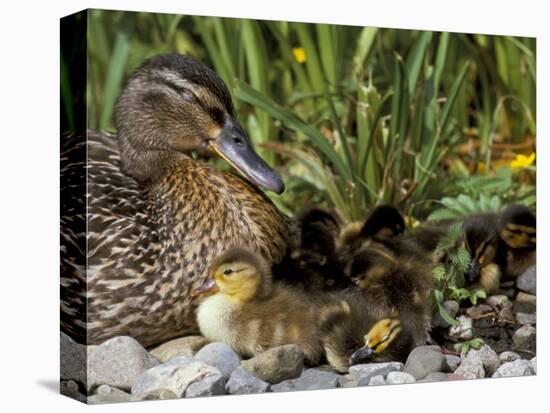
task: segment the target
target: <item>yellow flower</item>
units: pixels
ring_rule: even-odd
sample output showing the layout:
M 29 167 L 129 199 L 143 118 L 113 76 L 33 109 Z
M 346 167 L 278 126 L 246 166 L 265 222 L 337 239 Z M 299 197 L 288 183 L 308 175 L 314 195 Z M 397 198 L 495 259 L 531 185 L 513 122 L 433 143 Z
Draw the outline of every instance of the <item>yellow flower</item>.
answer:
M 300 47 L 297 47 L 292 49 L 293 54 L 295 59 L 298 63 L 302 63 L 306 62 L 306 54 L 304 49 Z
M 413 217 L 411 216 L 406 216 L 405 219 L 406 226 L 413 229 L 419 226 L 420 224 L 420 222 Z
M 512 160 L 510 165 L 513 170 L 517 170 L 531 166 L 534 162 L 536 155 L 534 152 L 527 156 L 522 154 L 518 154 L 514 160 Z

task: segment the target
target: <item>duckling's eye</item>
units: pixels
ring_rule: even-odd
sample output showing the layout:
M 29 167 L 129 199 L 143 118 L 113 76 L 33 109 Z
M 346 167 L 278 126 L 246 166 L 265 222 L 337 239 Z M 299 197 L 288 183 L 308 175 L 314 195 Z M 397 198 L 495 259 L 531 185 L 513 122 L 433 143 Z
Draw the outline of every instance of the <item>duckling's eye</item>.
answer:
M 233 272 L 234 271 L 230 268 L 226 269 L 225 269 L 223 273 L 224 275 L 228 276 L 232 274 Z
M 243 138 L 242 138 L 238 136 L 234 136 L 233 139 L 234 143 L 241 147 L 243 147 L 245 143 Z

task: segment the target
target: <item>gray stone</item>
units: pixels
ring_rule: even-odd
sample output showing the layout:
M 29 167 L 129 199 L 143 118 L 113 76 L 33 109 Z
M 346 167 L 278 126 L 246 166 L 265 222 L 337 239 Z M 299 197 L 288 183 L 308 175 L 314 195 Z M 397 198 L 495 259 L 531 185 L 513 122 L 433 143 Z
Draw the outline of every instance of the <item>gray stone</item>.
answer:
M 89 375 L 93 377 L 98 386 L 105 384 L 124 390 L 130 390 L 135 378 L 143 372 L 160 364 L 158 360 L 147 352 L 135 339 L 125 336 L 121 336 L 110 339 L 98 346 L 91 354 L 88 360 Z
M 454 373 L 468 379 L 485 378 L 485 371 L 480 353 L 479 352 L 469 351 L 467 355 L 458 368 Z
M 515 312 L 532 313 L 536 312 L 536 296 L 522 292 L 519 292 L 515 299 L 513 307 Z
M 508 362 L 501 365 L 493 375 L 492 377 L 498 378 L 499 377 L 508 377 L 527 376 L 535 374 L 535 370 L 532 365 L 530 361 L 521 359 L 512 362 Z
M 352 380 L 357 381 L 359 385 L 368 385 L 370 378 L 381 374 L 384 378 L 390 371 L 403 371 L 404 365 L 399 362 L 384 362 L 380 363 L 376 363 L 360 364 L 349 367 L 349 374 Z
M 326 371 L 317 368 L 313 368 L 305 371 L 298 379 L 286 380 L 278 384 L 272 386 L 271 389 L 273 392 L 296 391 L 326 389 L 330 389 L 338 387 L 339 379 L 340 376 L 338 374 Z
M 452 300 L 448 300 L 443 302 L 442 306 L 453 319 L 458 312 L 459 308 L 459 302 Z M 448 322 L 444 320 L 438 312 L 434 314 L 432 322 L 433 327 L 440 328 L 446 328 L 450 326 Z
M 239 367 L 233 371 L 226 385 L 227 392 L 231 394 L 249 394 L 262 393 L 267 392 L 270 388 L 270 384 L 260 379 L 247 370 L 241 367 Z
M 510 362 L 521 359 L 521 357 L 516 353 L 512 351 L 503 351 L 499 356 L 501 363 L 505 363 Z
M 209 342 L 203 336 L 187 336 L 185 337 L 177 338 L 164 343 L 150 351 L 151 355 L 152 355 L 162 362 L 166 362 L 178 356 L 186 356 L 191 357 Z
M 402 384 L 415 383 L 416 379 L 411 374 L 404 372 L 400 372 L 394 371 L 387 374 L 386 379 L 387 384 Z
M 262 380 L 274 385 L 284 380 L 293 379 L 299 377 L 303 369 L 304 355 L 300 347 L 295 345 L 285 345 L 272 348 L 250 359 L 241 362 L 241 366 L 257 376 Z
M 224 343 L 209 343 L 196 353 L 195 358 L 204 362 L 209 365 L 216 367 L 223 374 L 225 379 L 228 380 L 232 373 L 239 365 L 241 361 L 240 356 L 228 345 Z
M 341 387 L 346 388 L 351 388 L 358 387 L 358 385 L 357 381 L 353 380 L 348 380 L 342 385 L 341 386 Z M 378 377 L 382 377 L 382 379 L 383 381 L 383 377 L 381 376 L 376 376 Z
M 421 380 L 429 374 L 433 372 L 447 371 L 448 367 L 445 357 L 438 346 L 421 346 L 414 349 L 409 355 L 404 368 L 404 371 L 412 375 L 417 380 Z
M 429 374 L 420 382 L 436 382 L 447 381 L 449 380 L 449 376 L 447 373 L 439 372 L 433 372 Z
M 222 394 L 225 393 L 225 381 L 221 372 L 217 369 L 204 363 L 204 362 L 187 357 L 176 357 L 170 361 L 157 366 L 144 372 L 136 378 L 132 387 L 132 395 L 135 400 L 163 399 L 189 397 L 193 397 Z
M 506 308 L 510 308 L 512 307 L 512 303 L 509 298 L 505 295 L 495 295 L 488 297 L 485 302 L 487 304 L 496 310 L 500 310 Z
M 494 310 L 489 305 L 483 304 L 476 305 L 478 306 L 467 308 L 466 313 L 470 318 L 474 319 L 479 318 L 488 313 L 490 313 Z
M 468 355 L 477 353 L 480 357 L 485 371 L 488 376 L 492 376 L 501 364 L 501 362 L 498 355 L 491 347 L 487 345 L 483 345 L 480 349 L 476 350 L 473 349 L 469 351 Z
M 379 375 L 375 375 L 377 376 L 374 376 L 369 379 L 368 386 L 386 385 L 386 381 L 384 377 L 385 376 Z
M 81 402 L 86 402 L 86 396 L 80 392 L 78 383 L 72 380 L 61 380 L 59 390 L 62 395 L 66 396 Z
M 128 402 L 132 400 L 131 395 L 117 388 L 106 385 L 101 385 L 96 389 L 95 394 L 88 398 L 88 403 L 91 404 L 117 403 L 118 402 Z
M 530 364 L 535 374 L 537 373 L 537 357 L 535 356 L 530 360 Z
M 530 324 L 531 325 L 535 325 L 536 323 L 536 313 L 531 314 L 518 312 L 517 314 L 516 312 L 516 319 L 519 324 L 524 325 Z
M 534 265 L 530 267 L 526 271 L 517 278 L 516 283 L 517 288 L 527 293 L 531 294 L 536 295 L 536 266 Z
M 462 315 L 457 318 L 459 324 L 450 327 L 449 331 L 449 335 L 451 338 L 463 340 L 469 340 L 473 337 L 472 324 L 472 318 Z
M 62 380 L 73 380 L 86 385 L 87 380 L 86 369 L 87 351 L 85 346 L 75 342 L 72 338 L 62 332 L 60 334 L 60 376 Z
M 450 354 L 445 354 L 446 361 L 450 371 L 455 371 L 459 366 L 461 362 L 461 358 L 459 356 Z
M 524 325 L 514 332 L 512 339 L 514 344 L 517 349 L 533 351 L 536 347 L 536 330 L 534 326 L 528 325 Z

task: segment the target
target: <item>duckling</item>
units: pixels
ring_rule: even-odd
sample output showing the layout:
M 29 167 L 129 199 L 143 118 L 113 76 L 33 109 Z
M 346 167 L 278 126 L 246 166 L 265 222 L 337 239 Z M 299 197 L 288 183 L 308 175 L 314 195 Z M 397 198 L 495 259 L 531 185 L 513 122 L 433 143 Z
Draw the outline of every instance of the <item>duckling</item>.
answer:
M 291 254 L 285 258 L 281 264 L 276 264 L 273 268 L 274 279 L 301 286 L 305 290 L 311 292 L 337 290 L 343 289 L 351 285 L 344 272 L 343 265 L 336 252 L 336 238 L 340 228 L 339 221 L 334 214 L 319 208 L 311 208 L 298 215 L 296 221 L 299 232 L 298 240 L 293 247 Z
M 279 283 L 273 283 L 271 269 L 264 258 L 248 250 L 238 247 L 233 247 L 214 260 L 211 266 L 213 277 L 194 292 L 195 296 L 208 296 L 199 303 L 197 314 L 197 321 L 202 335 L 209 340 L 227 343 L 237 352 L 246 357 L 255 355 L 275 346 L 286 344 L 295 344 L 301 347 L 308 363 L 315 364 L 321 360 L 324 353 L 319 335 L 317 305 L 303 292 Z
M 499 236 L 506 246 L 506 257 L 505 276 L 509 278 L 516 278 L 530 267 L 536 263 L 536 217 L 526 206 L 515 204 L 505 208 L 501 215 L 499 222 Z
M 367 311 L 375 320 L 392 319 L 400 319 L 400 325 L 405 325 L 407 330 L 412 334 L 413 340 L 417 345 L 425 342 L 430 327 L 431 315 L 431 309 L 429 303 L 429 297 L 433 284 L 433 278 L 431 274 L 430 267 L 422 258 L 418 259 L 413 256 L 400 256 L 390 249 L 379 246 L 370 246 L 359 251 L 355 256 L 352 262 L 350 275 L 352 280 L 361 290 L 366 300 Z
M 498 217 L 496 214 L 484 214 L 467 217 L 463 222 L 464 240 L 464 244 L 471 257 L 470 265 L 466 275 L 466 283 L 475 285 L 479 284 L 487 293 L 493 293 L 498 291 L 500 287 L 500 281 L 503 275 L 503 268 L 505 265 L 505 246 L 499 237 L 497 229 Z

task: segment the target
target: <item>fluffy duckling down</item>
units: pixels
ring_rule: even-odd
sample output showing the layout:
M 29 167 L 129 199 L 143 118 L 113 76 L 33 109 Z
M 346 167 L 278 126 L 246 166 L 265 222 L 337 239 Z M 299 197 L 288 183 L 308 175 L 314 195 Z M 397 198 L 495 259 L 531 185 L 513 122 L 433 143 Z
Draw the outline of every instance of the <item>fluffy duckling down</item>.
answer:
M 273 347 L 286 344 L 295 344 L 301 347 L 308 362 L 315 365 L 322 359 L 323 350 L 318 330 L 317 316 L 315 306 L 305 293 L 284 285 L 272 282 L 271 269 L 264 259 L 251 252 L 241 248 L 232 248 L 214 260 L 211 266 L 212 277 L 193 294 L 207 296 L 198 304 L 197 319 L 201 334 L 208 340 L 226 343 L 243 356 L 253 356 Z

